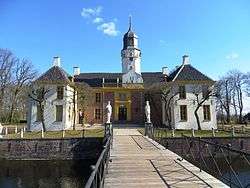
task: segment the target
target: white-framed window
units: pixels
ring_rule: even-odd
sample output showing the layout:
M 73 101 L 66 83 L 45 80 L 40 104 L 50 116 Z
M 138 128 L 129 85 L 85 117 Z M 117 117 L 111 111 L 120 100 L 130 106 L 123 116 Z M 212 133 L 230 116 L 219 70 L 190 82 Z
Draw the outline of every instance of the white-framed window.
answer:
M 101 109 L 95 109 L 95 118 L 96 120 L 100 120 L 101 118 Z
M 203 109 L 204 121 L 211 121 L 210 105 L 203 105 Z
M 186 99 L 186 92 L 185 85 L 181 85 L 183 86 L 179 86 L 179 98 L 182 99 Z
M 187 116 L 187 105 L 180 105 L 180 120 L 183 121 L 187 121 L 188 117 Z
M 57 99 L 61 99 L 59 100 L 63 99 L 64 95 L 64 87 L 62 86 L 57 86 Z
M 62 122 L 63 116 L 63 105 L 56 105 L 56 122 Z

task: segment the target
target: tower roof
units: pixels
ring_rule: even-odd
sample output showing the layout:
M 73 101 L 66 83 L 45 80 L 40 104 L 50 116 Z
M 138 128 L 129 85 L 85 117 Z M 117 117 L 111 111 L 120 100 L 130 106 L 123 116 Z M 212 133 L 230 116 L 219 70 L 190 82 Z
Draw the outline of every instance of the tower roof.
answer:
M 132 26 L 132 20 L 130 15 L 129 20 L 129 26 L 128 31 L 124 34 L 123 39 L 123 49 L 125 49 L 129 46 L 132 47 L 136 47 L 135 44 L 135 39 L 136 41 L 138 37 L 137 36 L 135 33 L 134 31 L 133 33 Z
M 124 34 L 124 38 L 135 37 L 137 38 L 136 34 L 132 31 L 132 17 L 130 14 L 129 19 L 129 27 L 128 31 Z

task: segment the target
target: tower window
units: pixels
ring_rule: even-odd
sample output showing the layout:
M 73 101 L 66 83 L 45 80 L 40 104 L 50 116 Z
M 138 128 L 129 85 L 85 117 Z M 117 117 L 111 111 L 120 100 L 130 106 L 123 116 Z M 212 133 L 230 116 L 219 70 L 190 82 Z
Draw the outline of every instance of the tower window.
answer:
M 132 61 L 133 61 L 133 57 L 129 57 L 129 60 Z

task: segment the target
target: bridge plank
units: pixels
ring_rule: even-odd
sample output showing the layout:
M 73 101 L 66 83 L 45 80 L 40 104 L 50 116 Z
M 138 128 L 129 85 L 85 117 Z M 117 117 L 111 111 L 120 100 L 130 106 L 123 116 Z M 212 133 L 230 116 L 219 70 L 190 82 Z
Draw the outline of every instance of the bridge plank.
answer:
M 220 181 L 208 174 L 207 173 L 198 171 L 196 167 L 184 160 L 183 161 L 183 165 L 176 161 L 179 156 L 161 146 L 157 143 L 143 136 L 135 129 L 118 129 L 114 129 L 114 135 L 113 148 L 111 151 L 111 156 L 112 162 L 109 163 L 108 172 L 105 179 L 105 187 L 112 188 L 116 187 L 137 188 L 141 187 L 145 188 L 150 187 L 155 187 L 159 188 L 164 187 L 173 187 L 177 188 L 188 187 L 228 187 Z M 196 173 L 192 173 L 193 170 Z

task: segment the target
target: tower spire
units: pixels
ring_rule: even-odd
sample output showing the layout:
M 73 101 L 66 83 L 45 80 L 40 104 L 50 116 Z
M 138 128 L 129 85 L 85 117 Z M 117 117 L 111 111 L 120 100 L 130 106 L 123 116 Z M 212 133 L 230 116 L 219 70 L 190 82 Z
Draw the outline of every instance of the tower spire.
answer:
M 132 30 L 132 15 L 130 13 L 129 18 L 129 30 Z

